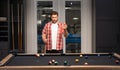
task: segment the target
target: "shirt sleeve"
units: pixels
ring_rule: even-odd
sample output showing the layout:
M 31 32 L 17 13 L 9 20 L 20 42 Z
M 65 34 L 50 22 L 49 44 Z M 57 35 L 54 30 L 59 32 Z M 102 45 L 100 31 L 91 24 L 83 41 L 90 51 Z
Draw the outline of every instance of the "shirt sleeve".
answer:
M 42 32 L 42 34 L 46 34 L 47 32 L 46 33 L 47 29 L 47 24 L 46 24 L 43 29 Z
M 63 24 L 62 22 L 61 24 L 61 29 L 62 33 L 64 33 Z

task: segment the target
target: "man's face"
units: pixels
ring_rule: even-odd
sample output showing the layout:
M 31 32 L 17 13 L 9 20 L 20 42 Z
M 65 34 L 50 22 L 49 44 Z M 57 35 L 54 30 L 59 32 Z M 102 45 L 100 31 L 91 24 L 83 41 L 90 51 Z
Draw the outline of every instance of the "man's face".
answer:
M 52 22 L 55 23 L 58 21 L 58 15 L 51 15 Z

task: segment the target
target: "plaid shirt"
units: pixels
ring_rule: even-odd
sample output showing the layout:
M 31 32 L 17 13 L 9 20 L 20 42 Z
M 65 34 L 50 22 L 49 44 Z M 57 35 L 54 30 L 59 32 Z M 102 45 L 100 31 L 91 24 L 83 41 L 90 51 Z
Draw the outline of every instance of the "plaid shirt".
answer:
M 42 34 L 46 34 L 47 36 L 47 43 L 45 44 L 46 50 L 52 50 L 52 46 L 51 33 L 51 26 L 52 22 L 48 22 L 45 26 L 42 32 Z M 57 37 L 57 41 L 56 50 L 62 50 L 63 48 L 63 38 L 62 37 L 64 30 L 62 27 L 62 23 L 58 22 L 57 25 L 58 23 L 58 28 Z

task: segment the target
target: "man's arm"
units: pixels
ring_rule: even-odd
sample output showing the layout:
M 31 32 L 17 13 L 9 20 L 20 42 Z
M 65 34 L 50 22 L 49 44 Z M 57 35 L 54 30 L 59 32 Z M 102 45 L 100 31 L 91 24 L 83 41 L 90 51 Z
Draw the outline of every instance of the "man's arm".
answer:
M 68 33 L 67 29 L 64 29 L 64 36 L 67 37 L 68 35 Z
M 63 26 L 64 32 L 63 33 L 66 38 L 68 36 L 67 25 L 66 23 L 63 23 L 62 28 Z
M 42 34 L 42 38 L 44 43 L 47 43 L 47 38 L 46 34 Z

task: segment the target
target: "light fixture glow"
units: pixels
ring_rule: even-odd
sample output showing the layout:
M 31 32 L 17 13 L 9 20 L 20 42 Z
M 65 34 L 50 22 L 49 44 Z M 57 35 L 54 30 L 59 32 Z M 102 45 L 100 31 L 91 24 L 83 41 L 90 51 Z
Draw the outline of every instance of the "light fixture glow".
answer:
M 78 20 L 80 18 L 74 17 L 73 16 L 73 20 Z

